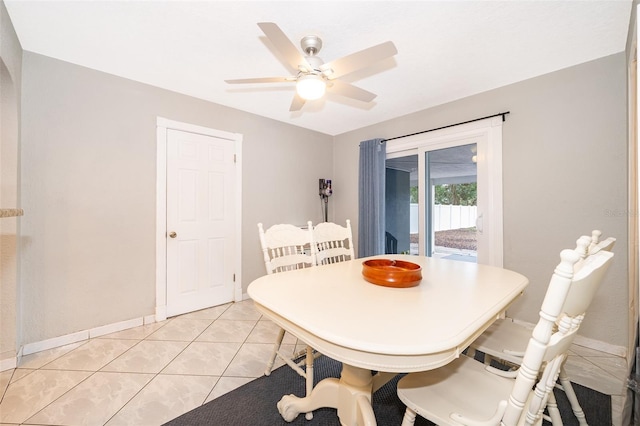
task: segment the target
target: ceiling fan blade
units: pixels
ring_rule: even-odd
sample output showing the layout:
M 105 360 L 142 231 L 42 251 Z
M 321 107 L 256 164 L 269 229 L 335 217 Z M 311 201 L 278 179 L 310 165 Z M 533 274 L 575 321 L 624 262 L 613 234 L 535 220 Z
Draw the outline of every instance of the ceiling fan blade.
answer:
M 320 68 L 329 79 L 334 79 L 366 67 L 382 60 L 397 54 L 397 50 L 393 42 L 390 41 L 374 46 L 336 60 L 323 64 Z
M 307 65 L 307 61 L 297 48 L 275 23 L 267 22 L 257 23 L 267 37 L 274 45 L 278 51 L 286 61 L 286 62 L 294 71 L 298 71 L 300 65 Z
M 301 110 L 305 103 L 305 99 L 299 96 L 297 92 L 296 92 L 292 101 L 289 111 L 293 112 Z
M 371 102 L 377 95 L 373 93 L 367 91 L 345 82 L 338 80 L 332 80 L 327 86 L 327 90 L 333 93 L 365 102 Z
M 263 78 L 259 78 L 237 79 L 225 80 L 226 83 L 231 84 L 237 84 L 258 83 L 267 83 L 284 82 L 288 82 L 295 81 L 295 77 L 265 77 Z

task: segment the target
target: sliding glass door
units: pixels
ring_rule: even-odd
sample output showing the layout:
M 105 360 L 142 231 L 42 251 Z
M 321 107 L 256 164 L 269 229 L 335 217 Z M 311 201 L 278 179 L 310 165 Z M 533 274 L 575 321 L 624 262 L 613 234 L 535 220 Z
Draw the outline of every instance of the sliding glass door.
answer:
M 455 258 L 476 262 L 476 237 L 475 233 L 477 169 L 475 161 L 477 148 L 475 144 L 460 146 L 423 152 L 424 161 L 419 161 L 419 154 L 403 155 L 389 155 L 386 161 L 386 253 L 395 253 Z
M 501 124 L 494 120 L 487 121 L 417 136 L 387 142 L 386 179 L 386 252 L 439 257 L 502 266 L 502 217 Z
M 476 228 L 477 208 L 477 144 L 470 144 L 424 152 L 426 168 L 424 186 L 429 202 L 425 204 L 426 212 L 425 216 L 427 233 L 425 244 L 425 252 L 428 256 L 441 257 L 472 262 L 476 262 L 477 256 L 477 232 Z

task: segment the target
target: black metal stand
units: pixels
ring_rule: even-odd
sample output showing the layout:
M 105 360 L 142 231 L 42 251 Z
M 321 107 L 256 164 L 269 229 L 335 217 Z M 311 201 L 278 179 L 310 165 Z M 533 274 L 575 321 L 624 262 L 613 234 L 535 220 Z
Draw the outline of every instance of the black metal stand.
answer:
M 323 221 L 326 222 L 328 221 L 328 199 L 329 197 L 325 195 L 321 195 L 321 201 L 325 202 L 324 203 L 323 217 Z

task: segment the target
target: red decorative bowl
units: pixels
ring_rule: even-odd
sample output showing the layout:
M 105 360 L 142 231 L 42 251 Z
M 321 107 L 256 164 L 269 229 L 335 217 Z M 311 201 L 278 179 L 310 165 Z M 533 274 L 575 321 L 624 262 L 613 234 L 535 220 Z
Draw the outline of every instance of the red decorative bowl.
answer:
M 390 287 L 403 288 L 418 286 L 422 278 L 421 269 L 420 265 L 410 262 L 400 260 L 380 259 L 371 259 L 363 262 L 363 266 L 362 273 L 365 280 L 373 284 Z

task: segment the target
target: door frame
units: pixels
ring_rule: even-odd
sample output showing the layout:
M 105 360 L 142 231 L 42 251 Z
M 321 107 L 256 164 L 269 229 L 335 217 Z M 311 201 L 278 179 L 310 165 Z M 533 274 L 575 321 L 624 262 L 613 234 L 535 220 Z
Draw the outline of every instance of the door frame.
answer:
M 630 30 L 630 43 L 627 56 L 628 124 L 628 179 L 629 183 L 628 196 L 628 211 L 635 214 L 627 214 L 628 226 L 628 241 L 627 252 L 629 261 L 628 268 L 628 316 L 628 334 L 627 365 L 629 373 L 635 363 L 636 356 L 635 352 L 639 315 L 639 304 L 638 297 L 640 293 L 640 252 L 638 247 L 640 239 L 640 225 L 638 212 L 640 211 L 640 185 L 639 181 L 640 149 L 640 141 L 638 137 L 638 124 L 640 120 L 640 108 L 638 108 L 639 89 L 638 78 L 638 33 L 637 24 L 640 12 L 637 8 L 632 8 L 632 20 Z
M 397 156 L 402 152 L 418 154 L 420 173 L 424 174 L 424 151 L 442 149 L 476 142 L 478 149 L 477 156 L 478 176 L 485 176 L 487 183 L 487 188 L 479 188 L 478 197 L 482 196 L 486 200 L 484 212 L 478 209 L 478 216 L 483 222 L 483 235 L 478 236 L 487 238 L 487 250 L 482 259 L 478 255 L 478 262 L 499 267 L 503 267 L 503 198 L 502 175 L 502 115 L 429 132 L 388 141 L 386 148 L 387 154 L 393 154 Z M 423 204 L 419 208 L 419 226 L 421 242 L 421 256 L 425 246 L 424 214 L 425 210 Z M 419 203 L 425 203 L 423 192 L 419 198 Z
M 156 321 L 164 321 L 167 317 L 166 305 L 167 301 L 167 228 L 166 224 L 167 218 L 166 210 L 167 194 L 167 130 L 176 130 L 210 136 L 227 140 L 234 143 L 235 153 L 235 180 L 236 184 L 235 193 L 235 211 L 236 217 L 241 219 L 235 221 L 235 233 L 236 237 L 234 255 L 234 301 L 242 301 L 242 275 L 241 270 L 242 236 L 242 179 L 242 134 L 233 133 L 167 119 L 162 117 L 157 117 L 157 154 L 156 193 L 156 296 L 155 317 Z

